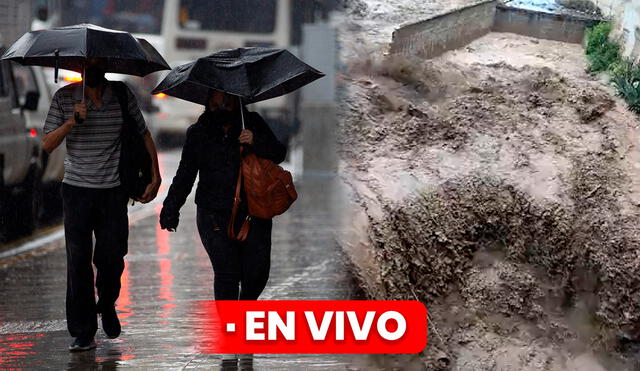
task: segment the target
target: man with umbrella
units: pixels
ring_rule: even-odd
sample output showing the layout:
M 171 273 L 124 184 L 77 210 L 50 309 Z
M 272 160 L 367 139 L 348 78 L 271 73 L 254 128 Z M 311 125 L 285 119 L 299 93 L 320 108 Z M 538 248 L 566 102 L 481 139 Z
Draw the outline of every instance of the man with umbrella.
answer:
M 69 351 L 82 351 L 96 348 L 94 337 L 97 331 L 97 314 L 101 312 L 103 329 L 108 338 L 117 338 L 122 330 L 114 307 L 120 290 L 120 281 L 124 266 L 124 257 L 127 253 L 128 227 L 127 204 L 131 192 L 123 186 L 121 157 L 126 125 L 134 126 L 151 160 L 151 180 L 137 200 L 146 203 L 155 198 L 161 182 L 156 149 L 133 94 L 124 84 L 105 80 L 105 72 L 114 72 L 141 75 L 168 68 L 167 64 L 149 44 L 126 33 L 84 24 L 27 33 L 10 48 L 3 57 L 25 64 L 49 66 L 59 68 L 83 71 L 83 82 L 68 85 L 55 92 L 44 127 L 43 149 L 52 153 L 65 139 L 67 152 L 62 190 L 67 261 L 67 291 L 66 304 L 67 326 L 74 339 Z M 96 268 L 97 304 L 95 299 L 92 260 Z

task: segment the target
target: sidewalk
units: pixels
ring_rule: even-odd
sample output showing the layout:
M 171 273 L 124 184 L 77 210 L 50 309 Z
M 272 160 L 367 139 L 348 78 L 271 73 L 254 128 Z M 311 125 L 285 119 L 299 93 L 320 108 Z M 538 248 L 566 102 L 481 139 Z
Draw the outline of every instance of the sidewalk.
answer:
M 208 257 L 201 244 L 195 224 L 195 208 L 191 197 L 182 211 L 178 232 L 171 234 L 160 229 L 157 221 L 158 205 L 150 216 L 133 222 L 130 231 L 129 249 L 118 309 L 124 332 L 118 340 L 108 340 L 100 329 L 97 335 L 98 350 L 77 354 L 68 353 L 67 347 L 71 339 L 67 333 L 64 310 L 65 288 L 65 254 L 63 244 L 47 253 L 13 263 L 0 270 L 0 369 L 14 368 L 63 369 L 113 369 L 121 367 L 151 369 L 166 369 L 217 368 L 220 362 L 217 355 L 200 354 L 194 328 L 203 312 L 198 310 L 202 300 L 213 299 L 213 273 Z M 350 297 L 349 283 L 334 236 L 339 218 L 334 208 L 339 201 L 338 183 L 335 177 L 327 175 L 314 175 L 305 179 L 297 185 L 300 197 L 290 211 L 274 220 L 271 277 L 261 299 L 342 299 Z M 322 355 L 256 355 L 253 369 L 270 370 L 344 370 L 349 364 L 350 356 Z M 167 186 L 172 177 L 164 175 Z M 175 163 L 175 158 L 169 157 L 167 161 Z

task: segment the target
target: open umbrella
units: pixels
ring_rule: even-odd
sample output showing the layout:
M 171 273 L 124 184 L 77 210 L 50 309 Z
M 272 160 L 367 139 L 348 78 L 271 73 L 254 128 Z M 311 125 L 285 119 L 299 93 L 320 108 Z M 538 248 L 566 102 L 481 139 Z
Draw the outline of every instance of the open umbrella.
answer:
M 324 76 L 324 74 L 306 64 L 286 50 L 282 49 L 256 47 L 224 50 L 174 68 L 157 87 L 153 90 L 153 94 L 162 93 L 193 102 L 205 105 L 213 89 L 241 97 L 243 103 L 252 103 L 277 97 L 291 92 Z
M 87 58 L 96 58 L 104 61 L 108 72 L 142 76 L 161 70 L 167 70 L 171 68 L 160 54 L 145 39 L 138 39 L 126 32 L 109 29 L 89 24 L 79 24 L 70 26 L 28 32 L 10 46 L 1 59 L 6 60 L 12 60 L 24 65 L 32 65 L 56 68 L 55 75 L 57 80 L 58 68 L 66 69 L 83 73 Z
M 126 32 L 108 29 L 90 24 L 79 24 L 70 26 L 28 32 L 10 46 L 1 58 L 3 60 L 12 60 L 21 64 L 50 67 L 55 67 L 55 77 L 56 83 L 59 68 L 83 73 L 83 91 L 84 89 L 84 68 L 88 57 L 103 60 L 107 72 L 144 76 L 155 71 L 171 69 L 163 57 L 145 39 L 138 39 Z M 84 90 L 82 97 L 84 102 Z

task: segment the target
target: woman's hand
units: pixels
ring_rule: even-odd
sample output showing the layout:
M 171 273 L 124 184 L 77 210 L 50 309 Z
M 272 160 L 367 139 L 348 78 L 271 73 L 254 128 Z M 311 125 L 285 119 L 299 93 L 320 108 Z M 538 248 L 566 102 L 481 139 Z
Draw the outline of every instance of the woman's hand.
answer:
M 170 232 L 175 232 L 179 223 L 179 214 L 168 213 L 166 209 L 163 207 L 160 214 L 159 220 L 161 228 Z
M 242 131 L 238 139 L 241 144 L 244 144 L 253 145 L 253 135 L 252 131 L 246 129 Z

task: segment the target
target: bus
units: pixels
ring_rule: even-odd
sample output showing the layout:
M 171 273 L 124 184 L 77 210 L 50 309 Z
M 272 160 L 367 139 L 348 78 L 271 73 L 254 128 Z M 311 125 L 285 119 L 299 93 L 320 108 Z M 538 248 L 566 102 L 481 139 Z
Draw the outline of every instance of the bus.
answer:
M 297 55 L 302 23 L 312 23 L 319 17 L 327 17 L 328 7 L 335 6 L 335 1 L 305 0 L 140 0 L 136 1 L 114 0 L 36 0 L 35 11 L 38 15 L 44 14 L 55 19 L 58 25 L 68 25 L 86 22 L 109 28 L 127 31 L 150 42 L 165 58 L 172 67 L 224 49 L 257 46 L 287 48 Z M 125 77 L 137 96 L 141 107 L 147 114 L 150 128 L 156 136 L 173 138 L 184 134 L 188 126 L 195 122 L 204 107 L 161 94 L 151 97 L 150 92 L 168 72 L 158 72 L 143 78 Z M 286 143 L 298 126 L 297 111 L 298 94 L 291 95 L 254 104 L 251 108 L 261 113 L 271 125 L 279 139 Z M 63 80 L 77 81 L 79 76 L 69 73 L 61 73 Z

